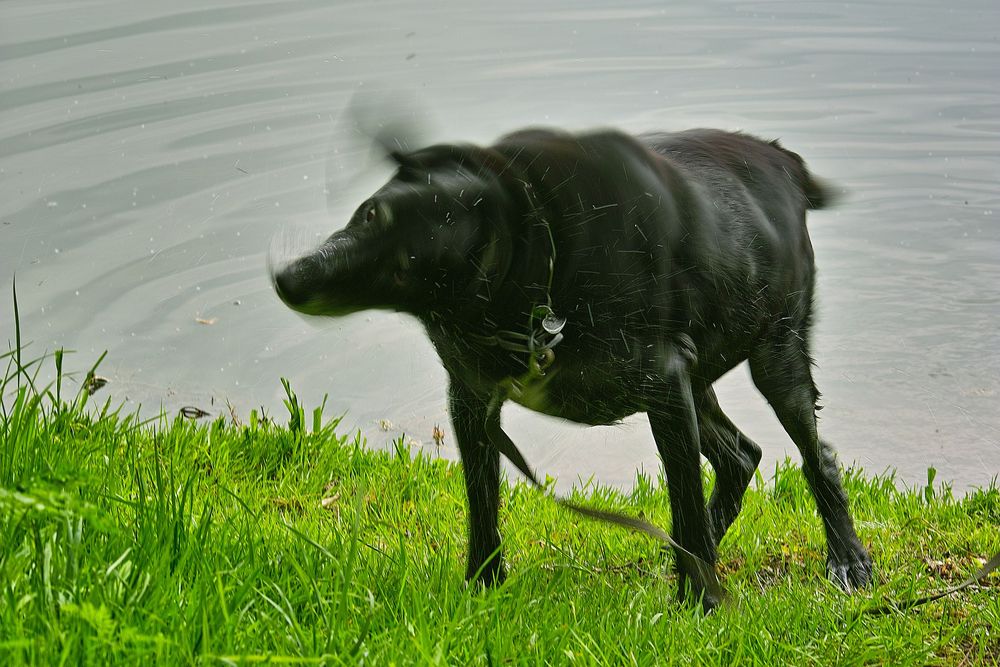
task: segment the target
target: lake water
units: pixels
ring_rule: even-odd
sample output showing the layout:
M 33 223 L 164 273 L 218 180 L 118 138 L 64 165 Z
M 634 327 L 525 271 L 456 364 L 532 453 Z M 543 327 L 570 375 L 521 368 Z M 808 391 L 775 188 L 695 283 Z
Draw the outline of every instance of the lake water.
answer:
M 71 365 L 81 369 L 110 349 L 102 370 L 112 396 L 148 412 L 193 404 L 218 414 L 228 399 L 241 416 L 260 404 L 280 417 L 283 375 L 310 406 L 329 393 L 328 413 L 346 413 L 344 428 L 361 428 L 373 446 L 383 446 L 402 431 L 433 453 L 432 427 L 445 427 L 441 456 L 457 457 L 447 422 L 444 373 L 417 323 L 401 315 L 371 313 L 317 323 L 304 321 L 278 303 L 264 271 L 268 244 L 284 228 L 327 234 L 342 225 L 370 186 L 344 175 L 365 159 L 337 137 L 337 119 L 355 91 L 411 91 L 435 120 L 433 138 L 486 142 L 520 125 L 547 124 L 579 129 L 608 124 L 636 131 L 711 126 L 778 138 L 849 193 L 838 208 L 810 215 L 818 266 L 817 381 L 825 397 L 820 430 L 842 455 L 873 473 L 895 468 L 906 483 L 922 483 L 930 465 L 959 489 L 988 484 L 1000 468 L 1000 3 L 985 1 L 596 3 L 591 0 L 546 2 L 283 2 L 7 0 L 0 5 L 0 315 L 0 335 L 12 339 L 11 279 L 16 274 L 23 329 L 35 352 L 62 346 L 78 351 Z M 562 488 L 582 479 L 627 487 L 639 468 L 654 476 L 660 467 L 644 416 L 618 426 L 587 429 L 508 406 L 504 425 L 539 470 L 557 477 Z M 719 383 L 722 406 L 765 449 L 764 474 L 794 449 L 740 367 Z M 328 163 L 340 169 L 327 196 Z

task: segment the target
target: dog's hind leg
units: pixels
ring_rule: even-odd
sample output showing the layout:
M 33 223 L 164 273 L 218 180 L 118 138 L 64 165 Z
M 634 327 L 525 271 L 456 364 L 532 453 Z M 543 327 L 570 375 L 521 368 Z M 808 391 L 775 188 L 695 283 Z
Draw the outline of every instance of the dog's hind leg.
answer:
M 753 441 L 739 430 L 722 411 L 713 388 L 709 387 L 696 398 L 696 403 L 701 449 L 715 471 L 715 484 L 708 506 L 708 512 L 716 544 L 720 543 L 725 533 L 740 512 L 743 497 L 761 458 L 761 450 Z
M 701 478 L 699 432 L 689 372 L 692 355 L 670 348 L 664 355 L 664 373 L 658 378 L 657 399 L 648 411 L 648 417 L 657 447 L 664 464 L 671 508 L 673 538 L 680 547 L 676 549 L 679 580 L 679 595 L 683 600 L 689 591 L 701 599 L 704 609 L 709 611 L 721 602 L 715 591 L 721 591 L 715 570 L 716 547 L 706 509 Z
M 828 550 L 827 575 L 846 590 L 866 586 L 871 580 L 872 561 L 858 538 L 849 512 L 847 497 L 842 485 L 834 450 L 818 438 L 815 412 L 818 395 L 811 373 L 807 339 L 808 323 L 798 329 L 778 326 L 749 357 L 753 382 L 769 402 L 782 425 L 801 453 L 804 473 L 815 500 L 825 528 Z

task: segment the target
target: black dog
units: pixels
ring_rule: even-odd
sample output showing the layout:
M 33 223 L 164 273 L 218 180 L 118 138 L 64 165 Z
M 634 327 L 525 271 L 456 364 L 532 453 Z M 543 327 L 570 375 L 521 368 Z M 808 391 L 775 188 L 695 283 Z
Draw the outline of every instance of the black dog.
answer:
M 754 381 L 801 452 L 804 469 L 827 533 L 829 575 L 846 590 L 869 583 L 872 562 L 855 533 L 832 450 L 817 438 L 815 413 L 818 394 L 811 375 L 809 346 L 814 278 L 813 252 L 805 224 L 805 210 L 822 207 L 827 196 L 796 153 L 746 135 L 709 130 L 632 137 L 612 130 L 580 135 L 544 130 L 528 130 L 509 135 L 490 148 L 447 144 L 393 156 L 400 170 L 357 211 L 345 229 L 332 235 L 318 250 L 271 273 L 276 290 L 286 305 L 308 314 L 339 315 L 372 307 L 410 312 L 422 321 L 448 372 L 451 414 L 464 468 L 470 513 L 467 575 L 492 584 L 505 578 L 497 526 L 500 451 L 511 451 L 500 423 L 500 405 L 508 398 L 545 413 L 588 424 L 609 424 L 637 412 L 646 412 L 666 470 L 676 543 L 710 568 L 693 568 L 690 560 L 678 558 L 682 598 L 689 586 L 708 610 L 719 602 L 714 570 L 717 544 L 740 510 L 743 495 L 760 458 L 760 449 L 730 422 L 718 405 L 711 384 L 734 366 L 748 359 Z M 706 509 L 700 474 L 700 453 L 716 470 L 717 484 Z

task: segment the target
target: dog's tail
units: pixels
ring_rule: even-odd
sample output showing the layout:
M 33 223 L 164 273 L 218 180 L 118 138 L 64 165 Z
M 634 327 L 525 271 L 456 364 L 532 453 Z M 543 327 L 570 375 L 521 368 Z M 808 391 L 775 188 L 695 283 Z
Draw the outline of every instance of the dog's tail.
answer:
M 810 173 L 802 157 L 798 154 L 782 146 L 778 140 L 772 140 L 770 144 L 792 159 L 797 167 L 796 174 L 798 182 L 807 203 L 807 209 L 813 210 L 827 208 L 837 203 L 841 197 L 840 192 L 830 183 Z
M 812 210 L 826 208 L 836 204 L 841 198 L 841 193 L 836 190 L 830 183 L 811 174 L 806 172 L 804 181 L 802 185 L 803 191 L 807 201 L 807 208 Z

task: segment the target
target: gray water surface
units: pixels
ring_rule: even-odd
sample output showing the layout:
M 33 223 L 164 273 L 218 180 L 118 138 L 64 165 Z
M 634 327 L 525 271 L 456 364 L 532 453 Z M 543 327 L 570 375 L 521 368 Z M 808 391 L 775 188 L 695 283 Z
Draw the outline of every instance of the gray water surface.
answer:
M 36 352 L 61 346 L 78 351 L 72 365 L 85 368 L 106 348 L 111 395 L 147 412 L 195 404 L 217 414 L 228 399 L 242 416 L 260 404 L 280 416 L 283 375 L 310 406 L 329 393 L 328 413 L 345 413 L 344 430 L 361 428 L 374 447 L 405 433 L 432 453 L 435 423 L 447 432 L 441 456 L 457 457 L 447 422 L 444 373 L 417 323 L 401 315 L 374 313 L 307 323 L 280 305 L 263 268 L 274 234 L 291 228 L 311 240 L 341 227 L 380 173 L 356 180 L 367 158 L 337 137 L 337 119 L 355 91 L 408 90 L 421 99 L 438 128 L 432 139 L 486 142 L 521 125 L 546 124 L 575 129 L 612 125 L 635 131 L 712 126 L 779 138 L 848 193 L 837 209 L 810 214 L 819 271 L 816 379 L 824 395 L 821 430 L 842 455 L 873 473 L 895 468 L 906 483 L 922 482 L 930 465 L 959 488 L 988 484 L 1000 471 L 1000 9 L 996 1 L 839 3 L 740 1 L 668 3 L 524 2 L 337 2 L 298 0 L 259 3 L 9 0 L 0 4 L 0 292 L 7 296 L 16 271 L 23 330 Z M 627 487 L 639 468 L 652 475 L 660 468 L 644 416 L 618 426 L 587 429 L 508 406 L 504 424 L 533 464 L 566 486 L 581 479 Z M 765 449 L 764 474 L 794 449 L 740 367 L 719 383 L 723 408 Z M 14 338 L 9 296 L 1 297 L 0 335 Z

